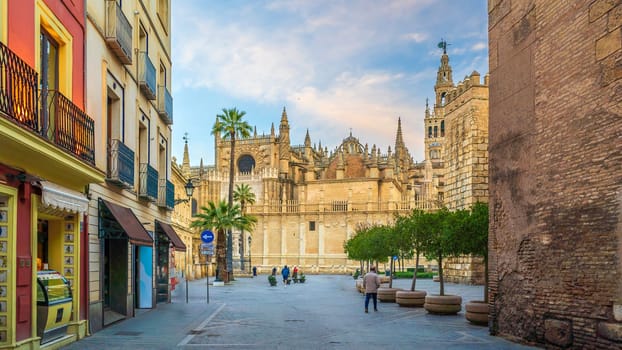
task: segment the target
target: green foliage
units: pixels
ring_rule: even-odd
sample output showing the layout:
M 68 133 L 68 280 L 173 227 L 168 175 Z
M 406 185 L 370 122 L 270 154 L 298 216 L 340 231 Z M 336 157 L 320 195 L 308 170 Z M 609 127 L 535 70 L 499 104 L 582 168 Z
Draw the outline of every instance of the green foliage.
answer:
M 268 280 L 271 286 L 276 286 L 277 282 L 276 277 L 272 275 L 269 275 L 268 278 Z
M 222 110 L 223 114 L 218 115 L 215 123 L 212 128 L 212 135 L 223 134 L 223 137 L 233 140 L 241 138 L 249 138 L 253 128 L 242 118 L 246 115 L 246 111 L 238 111 L 237 108 L 232 108 L 228 109 L 224 108 Z
M 196 215 L 197 219 L 192 222 L 190 226 L 202 229 L 213 229 L 219 232 L 223 232 L 228 229 L 238 229 L 251 230 L 257 222 L 257 218 L 250 215 L 243 215 L 240 209 L 240 206 L 236 204 L 230 207 L 226 202 L 221 201 L 217 204 L 210 201 L 207 207 L 201 207 L 202 212 Z
M 413 272 L 412 270 L 410 271 L 402 272 L 396 271 L 394 274 L 396 278 L 413 278 Z M 433 272 L 417 272 L 417 278 L 432 278 L 434 274 Z

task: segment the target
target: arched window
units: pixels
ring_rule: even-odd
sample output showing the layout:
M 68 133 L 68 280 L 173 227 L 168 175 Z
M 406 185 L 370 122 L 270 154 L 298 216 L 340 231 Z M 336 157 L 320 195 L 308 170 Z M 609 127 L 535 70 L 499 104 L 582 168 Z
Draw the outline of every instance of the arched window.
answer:
M 252 170 L 255 166 L 255 161 L 253 157 L 249 155 L 242 155 L 238 160 L 237 167 L 238 165 L 238 171 L 241 173 L 248 173 L 252 171 Z
M 441 137 L 444 137 L 445 130 L 444 121 L 441 121 L 440 127 L 441 133 Z
M 432 128 L 431 125 L 428 129 L 428 138 L 432 138 Z
M 438 126 L 434 126 L 434 137 L 438 137 Z
M 441 97 L 440 102 L 441 102 L 441 106 L 444 106 L 446 102 L 446 92 L 442 92 L 444 93 L 441 93 Z
M 197 215 L 198 207 L 198 203 L 196 199 L 192 198 L 191 201 L 191 214 L 193 217 Z

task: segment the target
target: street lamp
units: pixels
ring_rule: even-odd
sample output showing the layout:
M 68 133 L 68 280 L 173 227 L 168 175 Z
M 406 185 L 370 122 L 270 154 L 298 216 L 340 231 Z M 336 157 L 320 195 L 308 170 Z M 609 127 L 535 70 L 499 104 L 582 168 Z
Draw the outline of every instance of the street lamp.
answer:
M 249 267 L 251 270 L 251 274 L 253 273 L 251 255 L 251 244 L 252 238 L 249 234 L 248 239 L 248 244 L 249 262 Z
M 190 179 L 187 182 L 184 187 L 186 194 L 188 198 L 184 199 L 175 199 L 174 202 L 175 205 L 185 202 L 188 202 L 193 195 L 193 194 L 195 187 Z

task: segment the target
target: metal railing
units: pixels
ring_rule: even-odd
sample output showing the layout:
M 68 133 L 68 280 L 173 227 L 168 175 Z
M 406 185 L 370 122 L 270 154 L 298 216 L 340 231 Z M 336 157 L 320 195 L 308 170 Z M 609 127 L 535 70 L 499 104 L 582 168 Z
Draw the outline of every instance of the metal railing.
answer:
M 116 183 L 120 184 L 125 187 L 132 188 L 134 185 L 134 152 L 120 140 L 114 139 L 109 146 L 107 180 Z
M 166 179 L 159 179 L 158 194 L 157 206 L 162 207 L 171 210 L 174 208 L 175 203 L 174 194 L 175 196 L 174 189 L 175 191 L 174 185 L 172 182 Z
M 149 100 L 156 100 L 156 70 L 147 53 L 142 51 L 139 53 L 138 64 L 138 79 L 141 90 Z
M 152 167 L 146 163 L 140 163 L 140 177 L 139 196 L 143 198 L 147 199 L 151 201 L 155 201 L 158 197 L 158 172 Z
M 41 102 L 41 112 L 39 116 L 41 128 L 41 135 L 67 151 L 90 164 L 95 165 L 94 130 L 94 120 L 61 93 L 54 90 L 42 90 L 40 94 Z
M 37 93 L 38 77 L 38 73 L 24 61 L 6 46 L 0 42 L 0 111 L 18 123 L 36 132 L 39 132 L 38 104 Z
M 125 64 L 132 64 L 132 28 L 129 21 L 124 14 L 117 0 L 106 0 L 106 16 L 105 35 L 107 44 L 115 53 L 120 60 Z
M 173 100 L 172 96 L 166 87 L 167 86 L 158 86 L 158 109 L 159 115 L 163 118 L 167 125 L 173 124 Z
M 256 203 L 246 207 L 247 213 L 252 214 L 269 213 L 315 213 L 319 212 L 328 213 L 336 213 L 366 211 L 368 212 L 379 211 L 384 211 L 407 212 L 414 209 L 425 210 L 435 210 L 439 208 L 438 201 L 422 200 L 413 200 L 407 201 L 394 201 L 382 202 L 374 201 L 362 202 L 336 201 L 309 203 L 301 203 L 296 200 L 288 200 L 284 201 L 278 200 L 271 200 L 261 203 Z

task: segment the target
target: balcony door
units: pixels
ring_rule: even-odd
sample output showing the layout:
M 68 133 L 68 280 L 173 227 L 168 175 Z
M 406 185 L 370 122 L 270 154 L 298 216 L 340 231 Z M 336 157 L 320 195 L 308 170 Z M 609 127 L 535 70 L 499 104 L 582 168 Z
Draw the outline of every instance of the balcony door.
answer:
M 40 36 L 40 78 L 39 87 L 41 94 L 41 118 L 42 134 L 48 138 L 53 139 L 55 130 L 54 125 L 56 114 L 55 108 L 53 108 L 52 100 L 54 91 L 58 90 L 59 82 L 59 44 L 53 39 L 49 33 L 42 28 Z

